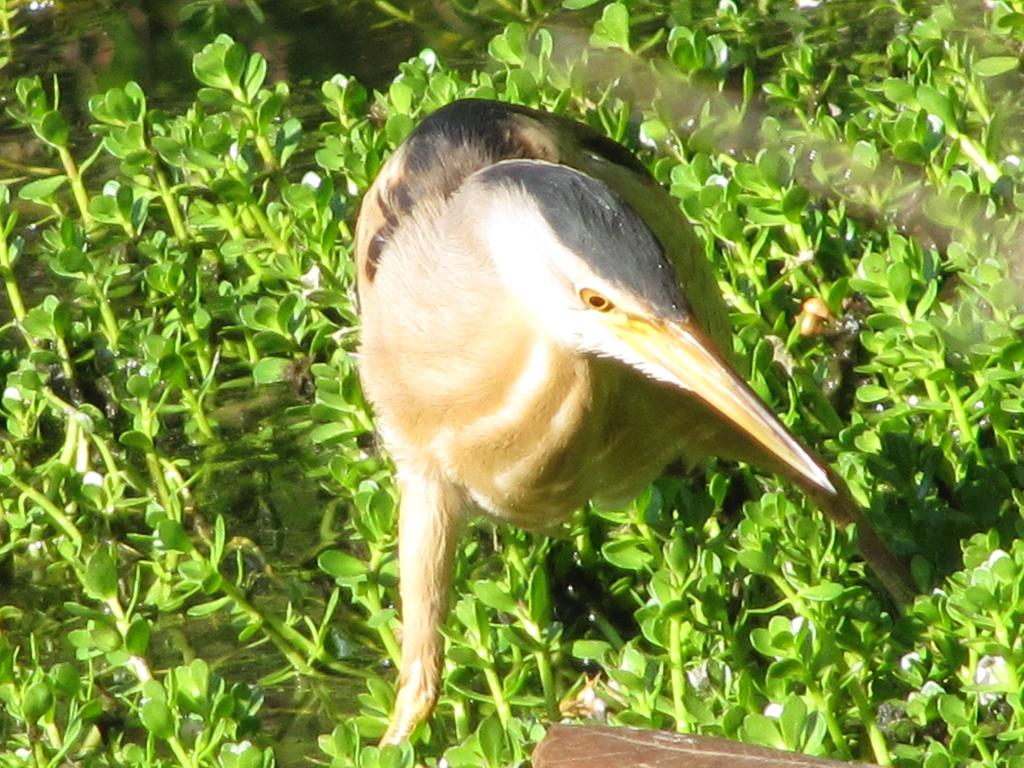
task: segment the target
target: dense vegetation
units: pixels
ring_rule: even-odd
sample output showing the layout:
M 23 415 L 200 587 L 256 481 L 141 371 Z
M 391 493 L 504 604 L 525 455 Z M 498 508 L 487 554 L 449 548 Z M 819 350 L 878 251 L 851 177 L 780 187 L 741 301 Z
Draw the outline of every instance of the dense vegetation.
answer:
M 557 714 L 718 735 L 816 754 L 909 766 L 1024 765 L 1024 543 L 1022 454 L 1024 251 L 1021 238 L 1024 6 L 1015 0 L 976 5 L 893 3 L 615 3 L 600 7 L 574 0 L 548 25 L 544 6 L 503 9 L 531 23 L 509 22 L 478 70 L 455 70 L 426 50 L 378 94 L 342 74 L 322 84 L 318 109 L 298 111 L 288 83 L 268 83 L 265 59 L 222 36 L 194 56 L 195 103 L 166 110 L 130 81 L 94 96 L 80 125 L 45 72 L 7 87 L 7 113 L 42 150 L 47 165 L 6 166 L 0 186 L 0 413 L 0 766 L 112 765 L 265 766 L 312 759 L 338 766 L 411 766 L 414 760 L 458 766 L 521 765 Z M 857 557 L 852 534 L 838 533 L 797 494 L 743 467 L 675 468 L 628 508 L 588 510 L 554 540 L 480 523 L 460 550 L 443 701 L 414 746 L 376 750 L 390 707 L 396 646 L 395 493 L 386 458 L 378 454 L 354 367 L 359 328 L 351 300 L 351 233 L 361 191 L 419 117 L 460 96 L 500 97 L 582 118 L 637 151 L 697 226 L 733 311 L 737 346 L 755 388 L 802 438 L 830 457 L 893 548 L 911 561 L 920 599 L 900 617 Z M 19 15 L 0 2 L 0 69 L 16 56 Z

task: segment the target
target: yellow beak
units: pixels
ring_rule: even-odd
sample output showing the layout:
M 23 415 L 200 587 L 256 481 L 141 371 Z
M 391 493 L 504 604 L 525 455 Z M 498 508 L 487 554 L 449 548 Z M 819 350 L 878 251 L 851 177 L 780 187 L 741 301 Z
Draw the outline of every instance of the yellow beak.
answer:
M 610 313 L 608 317 L 616 334 L 635 354 L 659 373 L 664 380 L 695 395 L 769 452 L 794 473 L 828 494 L 833 495 L 837 492 L 826 471 L 811 454 L 800 445 L 787 429 L 722 357 L 700 330 L 688 324 L 643 318 L 633 315 Z

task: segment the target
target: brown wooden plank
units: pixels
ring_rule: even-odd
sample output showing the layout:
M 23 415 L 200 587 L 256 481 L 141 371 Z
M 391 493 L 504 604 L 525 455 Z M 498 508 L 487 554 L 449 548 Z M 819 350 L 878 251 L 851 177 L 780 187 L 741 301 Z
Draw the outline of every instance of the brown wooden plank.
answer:
M 872 764 L 854 764 L 750 745 L 721 738 L 622 727 L 553 725 L 532 755 L 532 768 L 709 768 L 765 768 L 770 765 L 785 768 L 844 768 L 855 765 L 872 768 Z

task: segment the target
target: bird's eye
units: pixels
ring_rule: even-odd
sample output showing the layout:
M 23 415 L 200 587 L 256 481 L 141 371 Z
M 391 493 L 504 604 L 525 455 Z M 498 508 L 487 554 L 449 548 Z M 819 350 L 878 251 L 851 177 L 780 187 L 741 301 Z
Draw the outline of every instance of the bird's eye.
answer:
M 597 311 L 606 312 L 613 308 L 612 302 L 604 296 L 591 289 L 585 289 L 580 290 L 580 297 L 586 306 Z

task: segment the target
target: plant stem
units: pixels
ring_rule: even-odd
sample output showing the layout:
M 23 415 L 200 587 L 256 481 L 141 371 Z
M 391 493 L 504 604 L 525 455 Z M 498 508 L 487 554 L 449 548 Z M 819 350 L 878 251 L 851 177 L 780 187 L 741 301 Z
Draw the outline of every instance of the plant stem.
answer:
M 167 741 L 177 760 L 183 768 L 196 768 L 197 764 L 185 750 L 177 735 L 172 735 L 167 737 Z
M 990 183 L 995 183 L 1001 175 L 999 167 L 987 157 L 982 147 L 973 140 L 969 136 L 956 132 L 956 136 L 961 150 L 974 164 L 983 174 Z
M 178 310 L 185 332 L 196 351 L 196 359 L 199 365 L 201 377 L 204 381 L 208 379 L 211 371 L 212 363 L 208 349 L 210 345 L 207 340 L 202 337 L 190 311 L 179 301 Z
M 973 437 L 973 433 L 964 408 L 963 402 L 955 386 L 952 382 L 946 382 L 945 391 L 950 403 L 955 421 L 960 432 L 962 441 L 965 440 L 969 441 L 972 445 L 976 446 L 976 442 Z
M 621 635 L 614 626 L 602 614 L 594 612 L 591 617 L 591 621 L 594 626 L 604 637 L 609 643 L 615 651 L 621 650 L 625 643 Z
M 833 745 L 843 758 L 850 758 L 850 752 L 845 735 L 842 730 L 841 726 L 826 698 L 822 694 L 820 688 L 813 686 L 807 686 L 807 693 L 817 710 L 821 713 L 825 720 L 826 728 Z
M 249 211 L 255 220 L 261 232 L 268 241 L 273 249 L 279 253 L 287 253 L 288 249 L 286 244 L 279 236 L 267 218 L 263 208 L 258 204 L 254 203 L 249 207 Z
M 387 0 L 375 0 L 374 4 L 382 11 L 400 21 L 410 24 L 416 24 L 415 17 L 411 14 L 402 10 Z
M 182 388 L 181 393 L 182 397 L 188 406 L 202 435 L 211 442 L 215 440 L 215 434 L 212 427 L 198 398 L 191 390 Z
M 7 478 L 18 490 L 36 504 L 59 530 L 72 541 L 77 549 L 82 545 L 82 536 L 70 519 L 48 498 L 37 490 L 12 475 Z
M 94 226 L 94 221 L 88 207 L 88 197 L 78 168 L 69 150 L 63 146 L 56 146 L 58 153 L 71 187 L 74 198 L 86 230 L 91 230 Z
M 859 711 L 862 723 L 866 730 L 875 758 L 880 765 L 887 766 L 892 764 L 891 757 L 884 736 L 879 727 L 862 686 L 858 679 L 852 679 L 849 685 L 849 691 Z
M 503 728 L 507 728 L 512 716 L 510 707 L 504 695 L 501 683 L 493 664 L 493 660 L 488 652 L 488 656 L 484 670 L 485 678 L 498 715 Z
M 546 646 L 534 652 L 544 696 L 548 716 L 552 721 L 556 721 L 559 715 L 558 702 L 550 657 Z
M 188 230 L 184 223 L 181 212 L 165 173 L 160 166 L 156 164 L 155 175 L 158 191 L 176 237 L 182 245 L 190 244 L 191 238 Z
M 224 593 L 252 623 L 258 625 L 275 647 L 282 653 L 295 670 L 302 674 L 312 676 L 317 672 L 297 650 L 298 646 L 309 656 L 314 658 L 319 656 L 319 649 L 313 647 L 305 637 L 273 615 L 264 613 L 251 603 L 239 587 L 224 578 L 219 587 Z
M 465 701 L 460 698 L 455 698 L 452 703 L 453 705 L 453 714 L 456 731 L 456 737 L 458 741 L 463 741 L 470 736 L 470 727 L 468 711 Z
M 26 344 L 31 351 L 37 351 L 39 347 L 34 337 L 25 331 L 24 322 L 26 315 L 26 309 L 20 289 L 8 259 L 8 246 L 1 230 L 0 233 L 0 273 L 3 277 L 4 285 L 11 309 L 19 330 Z
M 679 617 L 673 616 L 669 621 L 669 640 L 670 684 L 671 684 L 674 715 L 676 722 L 676 731 L 684 732 L 684 725 L 689 720 L 684 701 L 685 681 L 681 648 L 682 640 L 682 623 Z
M 88 272 L 85 276 L 86 282 L 96 299 L 104 329 L 111 352 L 116 352 L 119 348 L 119 328 L 118 324 L 106 295 L 96 279 L 95 275 Z
M 378 625 L 378 634 L 390 658 L 396 666 L 400 666 L 402 658 L 400 646 L 390 626 L 383 622 Z M 380 597 L 380 588 L 375 577 L 369 577 L 368 581 L 365 599 L 371 616 L 379 615 L 383 609 Z M 375 572 L 374 563 L 370 562 L 371 573 Z
M 75 373 L 65 339 L 60 334 L 55 334 L 54 345 L 56 347 L 60 361 L 62 371 L 69 382 L 75 381 Z

